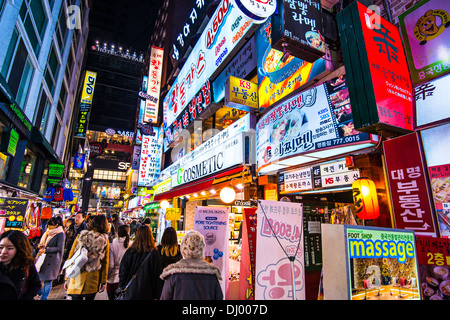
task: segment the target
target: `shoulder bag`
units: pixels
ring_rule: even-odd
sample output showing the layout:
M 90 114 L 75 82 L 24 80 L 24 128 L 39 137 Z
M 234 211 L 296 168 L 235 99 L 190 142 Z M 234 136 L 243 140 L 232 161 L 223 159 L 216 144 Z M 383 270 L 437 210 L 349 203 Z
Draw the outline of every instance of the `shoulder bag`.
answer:
M 116 296 L 115 300 L 126 300 L 124 299 L 126 291 L 131 284 L 134 280 L 135 279 L 138 272 L 145 263 L 154 250 L 151 250 L 146 257 L 142 262 L 127 284 L 124 288 L 119 291 L 118 292 Z

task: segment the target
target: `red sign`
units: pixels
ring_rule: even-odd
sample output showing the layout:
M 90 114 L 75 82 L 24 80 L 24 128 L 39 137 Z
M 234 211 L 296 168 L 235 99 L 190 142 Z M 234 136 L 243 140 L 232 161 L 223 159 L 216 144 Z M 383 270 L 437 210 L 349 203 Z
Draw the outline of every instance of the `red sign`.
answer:
M 412 133 L 394 139 L 388 140 L 383 142 L 385 154 L 385 159 L 391 196 L 392 205 L 396 228 L 401 229 L 414 230 L 416 235 L 431 236 L 437 237 L 432 208 L 428 191 L 422 156 L 419 145 L 419 137 L 417 133 Z
M 240 300 L 254 300 L 255 259 L 256 255 L 256 208 L 244 208 L 244 215 L 242 232 L 243 236 L 242 237 L 241 260 L 240 265 L 240 275 L 239 296 Z
M 413 131 L 413 89 L 411 81 L 407 62 L 404 51 L 400 34 L 397 27 L 358 2 L 359 17 L 361 21 L 362 28 L 375 97 L 379 121 L 381 123 Z

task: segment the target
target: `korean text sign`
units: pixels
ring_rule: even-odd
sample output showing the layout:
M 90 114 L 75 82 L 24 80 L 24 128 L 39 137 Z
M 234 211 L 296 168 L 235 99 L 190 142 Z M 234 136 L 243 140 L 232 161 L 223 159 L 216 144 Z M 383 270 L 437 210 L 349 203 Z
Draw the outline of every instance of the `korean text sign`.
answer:
M 157 122 L 159 105 L 159 100 L 160 92 L 164 50 L 155 46 L 152 46 L 151 51 L 149 71 L 148 81 L 147 86 L 147 93 L 153 98 L 145 100 L 145 105 L 146 103 L 143 119 L 144 122 L 155 123 Z
M 417 235 L 432 236 L 437 237 L 432 209 L 428 192 L 425 173 L 417 133 L 413 133 L 402 136 L 389 140 L 383 142 L 388 179 L 390 190 L 396 228 L 401 229 L 414 230 Z
M 450 298 L 450 239 L 423 237 L 417 236 L 416 241 L 420 278 L 420 283 L 422 290 L 422 295 L 425 300 L 442 300 Z
M 297 300 L 305 299 L 304 251 L 303 225 L 302 204 L 296 203 L 262 200 L 258 202 L 257 219 L 256 262 L 255 275 L 255 300 L 288 300 L 293 298 L 293 287 L 295 287 Z M 289 257 L 295 257 L 293 270 Z M 294 278 L 295 284 L 292 283 Z
M 206 80 L 212 76 L 230 54 L 239 42 L 251 28 L 253 23 L 250 19 L 243 17 L 242 12 L 236 6 L 232 0 L 222 0 L 219 4 L 216 9 L 181 70 L 173 85 L 164 99 L 165 125 L 171 125 L 184 110 L 192 99 L 201 89 Z

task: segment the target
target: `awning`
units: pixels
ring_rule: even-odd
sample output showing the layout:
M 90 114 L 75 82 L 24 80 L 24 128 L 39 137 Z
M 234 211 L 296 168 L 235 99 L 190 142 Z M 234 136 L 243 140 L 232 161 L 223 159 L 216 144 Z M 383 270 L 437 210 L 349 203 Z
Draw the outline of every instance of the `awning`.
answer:
M 165 199 L 170 199 L 176 197 L 201 191 L 207 189 L 211 187 L 215 179 L 236 173 L 242 171 L 244 167 L 240 166 L 238 167 L 204 179 L 187 184 L 183 186 L 172 189 L 167 192 L 161 193 L 154 196 L 154 201 L 159 201 Z

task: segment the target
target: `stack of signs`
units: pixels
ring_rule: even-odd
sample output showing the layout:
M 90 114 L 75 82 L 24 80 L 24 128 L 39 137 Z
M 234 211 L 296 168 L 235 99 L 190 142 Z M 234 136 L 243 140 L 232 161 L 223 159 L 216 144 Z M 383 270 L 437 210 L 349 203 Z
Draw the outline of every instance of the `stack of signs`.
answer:
M 413 130 L 413 100 L 412 85 L 407 62 L 398 28 L 360 3 L 355 1 L 337 15 L 338 26 L 346 72 L 355 127 L 357 130 L 376 134 L 382 130 L 386 135 L 402 133 L 407 133 Z

